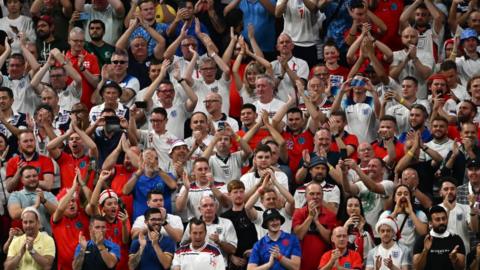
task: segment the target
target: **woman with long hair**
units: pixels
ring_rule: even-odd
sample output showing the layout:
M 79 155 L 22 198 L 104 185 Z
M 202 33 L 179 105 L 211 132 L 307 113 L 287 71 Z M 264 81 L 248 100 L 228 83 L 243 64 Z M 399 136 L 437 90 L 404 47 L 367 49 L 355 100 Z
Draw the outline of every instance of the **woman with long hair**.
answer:
M 413 206 L 414 197 L 409 187 L 405 185 L 401 184 L 394 189 L 392 200 L 392 209 L 384 211 L 380 216 L 380 219 L 390 216 L 396 223 L 398 227 L 397 234 L 397 241 L 402 244 L 403 244 L 413 251 L 414 242 L 417 237 L 427 234 L 428 230 L 428 222 L 426 214 L 422 211 Z
M 360 254 L 361 254 L 364 261 L 366 260 L 368 252 L 375 246 L 373 235 L 373 230 L 370 224 L 367 223 L 365 218 L 363 209 L 360 198 L 356 196 L 350 196 L 346 198 L 343 209 L 341 209 L 342 213 L 341 218 L 344 223 L 344 227 L 347 229 L 348 237 L 348 248 L 358 252 Z

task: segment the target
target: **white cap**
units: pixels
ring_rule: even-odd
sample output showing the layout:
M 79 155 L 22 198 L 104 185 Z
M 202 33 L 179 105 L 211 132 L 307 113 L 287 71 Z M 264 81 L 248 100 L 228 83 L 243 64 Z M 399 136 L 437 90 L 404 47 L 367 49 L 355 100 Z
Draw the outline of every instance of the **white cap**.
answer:
M 181 146 L 189 146 L 182 140 L 176 140 L 171 146 L 168 154 L 170 155 L 173 152 L 174 148 Z

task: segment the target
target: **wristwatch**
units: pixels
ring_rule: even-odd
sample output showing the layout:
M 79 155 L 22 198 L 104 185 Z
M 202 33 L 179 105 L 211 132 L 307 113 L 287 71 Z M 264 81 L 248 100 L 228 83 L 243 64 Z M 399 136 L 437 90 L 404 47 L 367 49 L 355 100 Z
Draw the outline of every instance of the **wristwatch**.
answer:
M 164 226 L 168 225 L 168 221 L 165 219 L 162 225 L 163 226 Z

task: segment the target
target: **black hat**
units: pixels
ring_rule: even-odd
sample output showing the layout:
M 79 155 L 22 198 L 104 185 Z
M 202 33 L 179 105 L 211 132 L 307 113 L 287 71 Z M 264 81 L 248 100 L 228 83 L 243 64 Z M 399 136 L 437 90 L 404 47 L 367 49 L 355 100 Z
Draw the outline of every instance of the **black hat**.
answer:
M 100 96 L 103 97 L 103 92 L 104 92 L 106 88 L 111 87 L 115 88 L 119 92 L 119 96 L 123 95 L 122 94 L 122 89 L 120 85 L 114 81 L 108 80 L 102 87 L 99 91 Z
M 469 159 L 466 164 L 466 168 L 480 168 L 480 160 L 476 159 Z
M 314 157 L 313 157 L 310 163 L 309 169 L 316 167 L 317 165 L 321 165 L 321 164 L 327 167 L 327 171 L 329 167 L 328 164 L 328 160 L 324 157 L 316 156 Z
M 268 229 L 267 223 L 271 220 L 277 218 L 281 220 L 281 224 L 283 224 L 285 222 L 285 218 L 280 214 L 278 210 L 274 208 L 272 208 L 265 210 L 263 213 L 263 219 L 262 226 L 264 229 Z

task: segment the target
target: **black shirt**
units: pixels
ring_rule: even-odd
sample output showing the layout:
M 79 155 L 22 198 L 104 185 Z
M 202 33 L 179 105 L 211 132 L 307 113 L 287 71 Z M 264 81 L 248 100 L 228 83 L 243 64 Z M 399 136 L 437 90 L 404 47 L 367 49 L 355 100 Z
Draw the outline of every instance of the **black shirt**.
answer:
M 245 209 L 241 211 L 234 211 L 231 209 L 221 215 L 221 217 L 229 219 L 233 223 L 237 236 L 238 241 L 235 256 L 242 257 L 244 252 L 249 249 L 253 248 L 253 246 L 257 240 L 257 234 L 255 226 L 250 220 L 247 215 Z
M 458 244 L 458 253 L 465 254 L 465 248 L 462 239 L 458 235 L 450 234 L 449 236 L 444 238 L 432 237 L 432 246 L 428 253 L 427 257 L 427 261 L 424 269 L 437 269 L 448 270 L 450 269 L 455 270 L 449 258 L 450 253 Z M 422 252 L 424 244 L 424 240 L 425 236 L 416 239 L 414 250 L 413 254 L 418 254 Z

